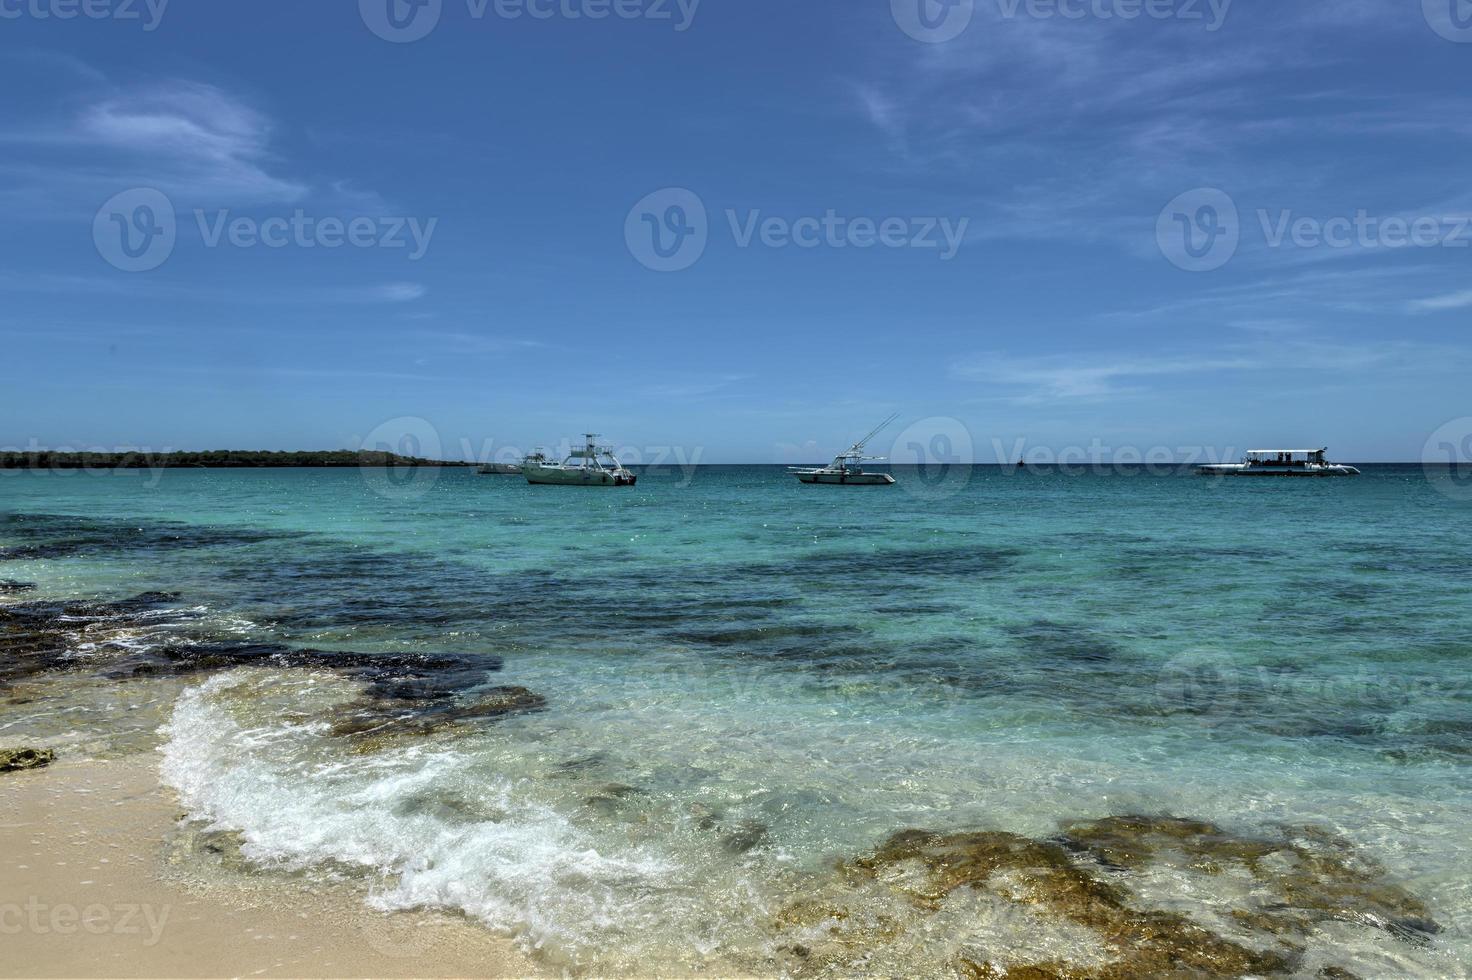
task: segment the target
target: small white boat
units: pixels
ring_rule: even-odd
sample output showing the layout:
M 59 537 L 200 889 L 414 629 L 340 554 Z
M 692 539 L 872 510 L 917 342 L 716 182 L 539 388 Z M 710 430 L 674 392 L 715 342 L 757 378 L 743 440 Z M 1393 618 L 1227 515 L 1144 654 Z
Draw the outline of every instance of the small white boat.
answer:
M 1220 476 L 1289 477 L 1360 476 L 1360 471 L 1352 466 L 1326 461 L 1327 448 L 1319 449 L 1270 449 L 1250 450 L 1241 463 L 1206 464 L 1197 467 L 1196 472 L 1200 475 Z
M 530 484 L 592 486 L 634 486 L 638 476 L 622 466 L 609 447 L 597 445 L 597 434 L 585 434 L 585 447 L 579 450 L 574 450 L 561 463 L 553 462 L 541 451 L 525 457 L 520 469 Z
M 891 473 L 868 471 L 863 468 L 863 463 L 883 461 L 884 457 L 864 455 L 864 447 L 878 433 L 898 418 L 897 413 L 888 418 L 866 436 L 835 457 L 832 463 L 825 467 L 807 468 L 789 467 L 789 471 L 802 483 L 812 484 L 864 486 L 893 485 L 895 480 Z
M 512 463 L 484 463 L 477 471 L 479 475 L 519 475 L 523 472 L 521 465 Z

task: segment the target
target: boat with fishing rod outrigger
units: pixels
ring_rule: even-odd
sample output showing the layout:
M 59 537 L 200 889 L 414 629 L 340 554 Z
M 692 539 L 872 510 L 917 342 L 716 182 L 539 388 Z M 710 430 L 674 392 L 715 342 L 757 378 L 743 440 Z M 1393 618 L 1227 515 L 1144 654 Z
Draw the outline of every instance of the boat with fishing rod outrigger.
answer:
M 863 486 L 893 485 L 896 481 L 892 475 L 886 472 L 868 471 L 863 468 L 863 463 L 884 461 L 885 457 L 864 455 L 864 448 L 878 433 L 898 419 L 900 415 L 896 412 L 847 450 L 837 455 L 829 466 L 812 468 L 789 467 L 789 471 L 802 483 L 809 484 Z
M 560 463 L 554 462 L 541 450 L 525 457 L 520 469 L 529 484 L 622 487 L 636 485 L 637 476 L 622 465 L 609 447 L 597 445 L 598 434 L 584 434 L 585 442 L 583 449 L 575 449 Z

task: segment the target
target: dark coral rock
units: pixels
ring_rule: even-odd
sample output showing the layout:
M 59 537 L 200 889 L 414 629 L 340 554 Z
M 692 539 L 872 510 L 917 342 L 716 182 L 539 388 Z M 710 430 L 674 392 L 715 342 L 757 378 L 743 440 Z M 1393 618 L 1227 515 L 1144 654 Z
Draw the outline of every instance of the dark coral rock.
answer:
M 55 759 L 54 750 L 24 747 L 16 749 L 0 749 L 0 773 L 8 773 L 43 768 L 50 765 Z

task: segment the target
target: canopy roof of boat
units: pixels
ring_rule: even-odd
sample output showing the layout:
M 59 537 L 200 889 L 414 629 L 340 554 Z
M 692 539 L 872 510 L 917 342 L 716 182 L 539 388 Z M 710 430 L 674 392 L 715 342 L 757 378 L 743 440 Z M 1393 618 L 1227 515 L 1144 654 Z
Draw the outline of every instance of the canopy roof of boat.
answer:
M 1247 451 L 1248 455 L 1271 454 L 1278 454 L 1282 453 L 1291 454 L 1310 454 L 1326 452 L 1328 447 L 1323 448 L 1305 449 L 1253 449 Z

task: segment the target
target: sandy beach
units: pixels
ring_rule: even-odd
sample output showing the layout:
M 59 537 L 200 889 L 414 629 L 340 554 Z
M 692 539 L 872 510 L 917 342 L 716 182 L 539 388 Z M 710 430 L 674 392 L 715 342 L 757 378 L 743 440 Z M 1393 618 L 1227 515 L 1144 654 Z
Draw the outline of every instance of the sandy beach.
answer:
M 252 876 L 237 882 L 210 880 L 180 841 L 174 795 L 159 783 L 152 753 L 111 761 L 60 761 L 47 769 L 0 775 L 0 975 L 10 977 L 520 977 L 546 974 L 507 941 L 464 919 L 430 913 L 379 914 L 365 905 L 355 888 Z

